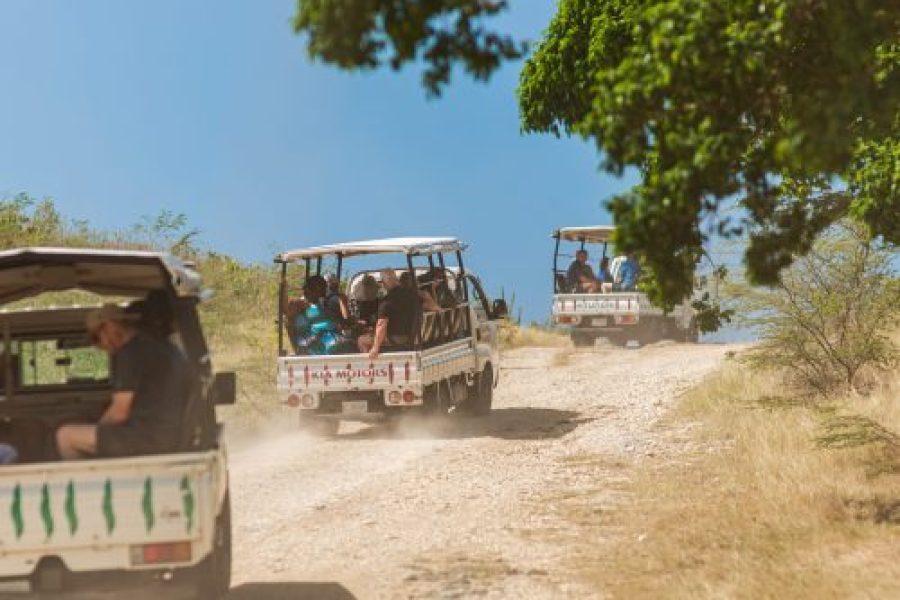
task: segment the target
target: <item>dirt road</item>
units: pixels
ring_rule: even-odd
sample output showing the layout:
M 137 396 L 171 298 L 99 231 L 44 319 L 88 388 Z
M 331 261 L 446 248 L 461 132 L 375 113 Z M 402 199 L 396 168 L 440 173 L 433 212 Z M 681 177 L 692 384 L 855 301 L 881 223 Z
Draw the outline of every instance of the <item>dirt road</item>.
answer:
M 572 539 L 587 543 L 577 521 L 560 517 L 559 505 L 582 490 L 609 490 L 608 503 L 616 503 L 614 479 L 628 472 L 598 468 L 595 456 L 607 457 L 611 464 L 662 451 L 651 427 L 678 394 L 715 368 L 728 350 L 728 346 L 667 344 L 638 349 L 599 348 L 567 356 L 553 349 L 522 349 L 506 354 L 492 415 L 488 419 L 456 418 L 426 430 L 413 427 L 390 433 L 381 428 L 345 427 L 337 440 L 316 440 L 294 433 L 281 434 L 232 452 L 232 491 L 235 515 L 234 598 L 274 599 L 465 598 L 570 598 L 601 597 L 602 593 L 581 587 L 569 567 L 577 546 Z M 588 468 L 579 458 L 593 456 Z

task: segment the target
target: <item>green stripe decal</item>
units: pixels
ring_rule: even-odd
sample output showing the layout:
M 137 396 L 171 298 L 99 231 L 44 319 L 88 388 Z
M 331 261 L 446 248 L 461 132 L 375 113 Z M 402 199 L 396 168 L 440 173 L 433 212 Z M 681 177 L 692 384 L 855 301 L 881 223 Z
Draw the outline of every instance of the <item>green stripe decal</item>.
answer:
M 52 511 L 50 496 L 49 485 L 45 483 L 41 489 L 41 498 L 40 509 L 42 521 L 47 538 L 49 539 L 54 535 L 55 526 Z
M 14 488 L 12 493 L 11 512 L 11 516 L 15 532 L 16 538 L 20 539 L 24 532 L 24 522 L 22 512 L 22 492 L 21 485 L 17 484 Z
M 189 534 L 192 530 L 194 525 L 195 509 L 195 497 L 188 477 L 184 476 L 181 481 L 180 487 L 182 495 L 183 508 L 186 520 L 186 530 Z
M 110 479 L 107 479 L 104 485 L 104 493 L 102 505 L 102 509 L 106 524 L 108 535 L 112 535 L 116 527 L 116 519 L 113 504 L 112 484 Z
M 146 477 L 144 484 L 144 489 L 142 501 L 142 507 L 144 516 L 146 531 L 151 532 L 155 524 L 155 517 L 153 507 L 153 486 L 151 477 Z
M 74 482 L 70 480 L 66 488 L 65 511 L 70 533 L 70 535 L 74 536 L 78 529 L 79 521 L 78 522 L 77 508 L 75 494 L 75 489 Z

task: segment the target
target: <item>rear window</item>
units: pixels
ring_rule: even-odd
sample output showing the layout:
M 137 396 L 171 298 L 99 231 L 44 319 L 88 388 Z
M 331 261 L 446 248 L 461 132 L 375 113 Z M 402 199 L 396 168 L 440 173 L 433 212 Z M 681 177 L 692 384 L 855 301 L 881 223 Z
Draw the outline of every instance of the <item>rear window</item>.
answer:
M 15 388 L 24 391 L 33 390 L 53 386 L 99 385 L 108 383 L 110 375 L 109 357 L 104 351 L 93 346 L 85 334 L 62 336 L 21 338 L 12 340 L 9 370 L 13 378 Z

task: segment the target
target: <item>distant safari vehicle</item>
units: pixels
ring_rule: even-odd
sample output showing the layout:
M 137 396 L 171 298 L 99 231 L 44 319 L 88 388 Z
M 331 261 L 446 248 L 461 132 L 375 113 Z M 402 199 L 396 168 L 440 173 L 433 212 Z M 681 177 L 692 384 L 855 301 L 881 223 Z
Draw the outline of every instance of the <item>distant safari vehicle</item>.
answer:
M 499 356 L 496 320 L 507 315 L 504 300 L 490 301 L 478 277 L 465 269 L 463 261 L 464 244 L 455 238 L 423 237 L 373 240 L 314 247 L 280 253 L 275 259 L 281 266 L 281 298 L 286 297 L 289 265 L 303 265 L 302 274 L 307 281 L 323 272 L 323 259 L 336 265 L 332 281 L 343 281 L 347 295 L 351 344 L 338 353 L 310 354 L 308 346 L 300 348 L 282 301 L 279 309 L 277 386 L 282 403 L 297 411 L 301 425 L 320 433 L 335 434 L 340 421 L 379 421 L 410 413 L 444 414 L 459 411 L 483 416 L 491 410 L 493 391 L 499 376 Z M 369 335 L 387 298 L 382 267 L 390 267 L 417 296 L 404 336 L 406 343 L 386 350 L 374 358 L 358 350 L 356 336 Z M 346 261 L 363 256 L 380 267 L 359 270 L 344 278 Z M 434 294 L 435 305 L 428 311 L 420 302 L 425 289 Z M 391 254 L 403 261 L 391 263 L 380 258 Z
M 226 454 L 221 442 L 221 426 L 216 422 L 215 405 L 235 402 L 234 373 L 214 373 L 196 309 L 201 297 L 200 277 L 194 268 L 165 253 L 54 248 L 28 248 L 0 252 L 0 329 L 3 339 L 0 363 L 0 442 L 18 456 L 14 463 L 0 466 L 0 595 L 12 593 L 42 597 L 127 597 L 138 591 L 165 597 L 219 598 L 228 591 L 231 565 L 229 489 Z M 196 379 L 189 396 L 183 399 L 180 438 L 173 453 L 61 461 L 53 439 L 56 429 L 68 423 L 95 423 L 111 401 L 113 363 L 107 354 L 94 346 L 85 325 L 86 314 L 95 308 L 75 305 L 40 308 L 9 308 L 15 300 L 37 300 L 45 292 L 81 290 L 109 297 L 142 299 L 152 297 L 169 318 L 170 342 L 181 348 Z
M 645 343 L 666 339 L 697 342 L 698 334 L 694 320 L 694 311 L 689 301 L 683 302 L 668 314 L 652 304 L 645 294 L 636 289 L 624 290 L 614 281 L 601 286 L 603 291 L 586 292 L 568 276 L 568 263 L 562 263 L 561 259 L 575 259 L 575 251 L 592 249 L 592 269 L 596 272 L 601 260 L 610 257 L 610 244 L 615 228 L 610 226 L 560 228 L 552 233 L 554 244 L 553 267 L 553 297 L 551 315 L 553 326 L 568 329 L 575 346 L 592 345 L 600 336 L 619 344 L 634 340 Z

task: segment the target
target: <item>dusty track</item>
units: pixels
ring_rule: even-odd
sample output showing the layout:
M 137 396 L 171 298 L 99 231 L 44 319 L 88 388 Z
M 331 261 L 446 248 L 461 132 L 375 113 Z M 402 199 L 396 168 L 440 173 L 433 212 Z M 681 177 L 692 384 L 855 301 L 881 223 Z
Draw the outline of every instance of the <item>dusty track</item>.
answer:
M 234 598 L 274 599 L 279 598 L 559 598 L 599 596 L 573 580 L 568 565 L 575 549 L 570 541 L 579 535 L 577 520 L 560 518 L 557 504 L 581 489 L 609 488 L 611 503 L 620 472 L 581 468 L 579 457 L 602 456 L 613 462 L 664 450 L 653 437 L 652 426 L 676 395 L 716 367 L 729 347 L 667 344 L 632 350 L 605 348 L 574 354 L 568 364 L 559 364 L 558 350 L 524 349 L 506 354 L 493 414 L 487 419 L 455 418 L 427 428 L 407 427 L 391 434 L 380 428 L 345 428 L 336 440 L 314 440 L 293 432 L 279 435 L 232 452 L 232 490 L 235 514 Z

